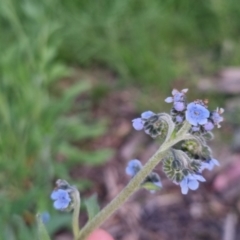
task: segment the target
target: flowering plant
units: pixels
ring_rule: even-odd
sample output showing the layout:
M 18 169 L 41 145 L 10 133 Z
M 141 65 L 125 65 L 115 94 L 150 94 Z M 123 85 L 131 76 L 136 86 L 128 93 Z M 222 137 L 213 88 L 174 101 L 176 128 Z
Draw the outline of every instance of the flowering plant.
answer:
M 64 180 L 58 180 L 56 189 L 52 192 L 51 197 L 54 202 L 54 208 L 63 211 L 69 211 L 73 210 L 73 228 L 74 240 L 84 240 L 94 229 L 98 227 L 109 217 L 136 191 L 140 188 L 145 188 L 151 192 L 155 192 L 163 187 L 159 175 L 152 170 L 162 161 L 163 170 L 167 177 L 175 184 L 180 186 L 182 194 L 187 194 L 189 190 L 196 190 L 199 186 L 199 182 L 204 182 L 206 181 L 202 174 L 205 169 L 212 170 L 215 165 L 219 165 L 219 163 L 212 155 L 212 151 L 208 145 L 208 141 L 213 139 L 212 131 L 216 125 L 219 128 L 223 118 L 221 114 L 225 111 L 221 108 L 217 108 L 216 110 L 210 111 L 207 106 L 208 102 L 199 99 L 189 103 L 187 101 L 186 94 L 189 89 L 184 89 L 180 91 L 173 89 L 171 97 L 166 98 L 165 102 L 173 104 L 170 114 L 164 113 L 155 113 L 151 111 L 146 111 L 142 113 L 140 117 L 132 120 L 133 128 L 138 131 L 144 130 L 146 134 L 153 138 L 161 138 L 161 144 L 159 148 L 144 166 L 138 159 L 130 160 L 126 168 L 126 174 L 132 178 L 128 185 L 104 208 L 97 214 L 91 218 L 87 224 L 80 230 L 78 221 L 80 204 L 80 195 L 78 191 L 75 187 L 70 185 Z M 44 229 L 42 236 L 39 230 L 40 239 L 50 239 L 43 237 L 47 234 Z

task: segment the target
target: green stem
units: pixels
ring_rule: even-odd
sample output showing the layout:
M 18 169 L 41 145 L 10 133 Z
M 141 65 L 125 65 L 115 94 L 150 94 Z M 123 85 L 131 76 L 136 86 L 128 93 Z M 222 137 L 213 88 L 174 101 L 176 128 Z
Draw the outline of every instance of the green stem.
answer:
M 163 143 L 156 153 L 155 153 L 138 173 L 118 195 L 100 212 L 91 220 L 86 224 L 79 234 L 77 238 L 77 240 L 84 240 L 92 231 L 98 227 L 116 211 L 136 190 L 138 190 L 140 185 L 145 179 L 152 171 L 161 160 L 162 160 L 169 149 L 171 147 L 180 141 L 184 139 L 184 137 L 185 133 L 170 141 Z
M 80 205 L 80 195 L 77 189 L 76 189 L 73 191 L 73 195 L 72 195 L 74 199 L 74 207 L 72 221 L 72 226 L 73 230 L 74 240 L 77 240 L 78 239 L 79 229 L 79 221 Z

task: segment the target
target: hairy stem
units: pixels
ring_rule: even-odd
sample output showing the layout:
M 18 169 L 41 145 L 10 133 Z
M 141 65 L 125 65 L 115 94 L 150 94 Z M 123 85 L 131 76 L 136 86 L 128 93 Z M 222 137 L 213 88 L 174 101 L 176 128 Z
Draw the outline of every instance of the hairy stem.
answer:
M 98 227 L 116 211 L 136 190 L 138 190 L 140 185 L 156 166 L 165 156 L 169 148 L 176 144 L 178 142 L 184 139 L 184 136 L 186 132 L 184 131 L 183 133 L 176 138 L 170 141 L 163 143 L 156 153 L 155 153 L 138 173 L 118 195 L 104 208 L 91 220 L 86 224 L 79 234 L 77 238 L 77 240 L 85 240 L 88 235 L 95 229 Z
M 74 238 L 74 240 L 77 240 L 78 239 L 79 229 L 79 221 L 80 205 L 80 195 L 77 189 L 76 188 L 73 192 L 73 195 L 72 195 L 74 199 L 74 207 L 72 219 L 72 226 Z

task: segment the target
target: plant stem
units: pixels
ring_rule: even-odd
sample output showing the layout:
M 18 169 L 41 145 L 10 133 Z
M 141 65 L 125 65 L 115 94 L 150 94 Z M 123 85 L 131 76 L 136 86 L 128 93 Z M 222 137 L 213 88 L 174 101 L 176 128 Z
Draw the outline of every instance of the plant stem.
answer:
M 79 229 L 79 221 L 80 205 L 80 195 L 78 190 L 76 188 L 73 192 L 73 195 L 72 195 L 74 199 L 74 207 L 72 219 L 72 226 L 74 238 L 74 240 L 77 240 L 78 239 Z
M 170 141 L 163 143 L 159 149 L 157 151 L 149 160 L 139 172 L 132 179 L 124 189 L 101 211 L 91 220 L 88 222 L 80 232 L 77 238 L 77 240 L 85 240 L 88 235 L 95 229 L 98 227 L 118 209 L 136 190 L 138 190 L 140 185 L 145 179 L 152 171 L 161 160 L 162 160 L 169 149 L 170 148 L 178 142 L 184 139 L 184 137 L 185 131 L 180 137 L 180 135 L 176 138 Z

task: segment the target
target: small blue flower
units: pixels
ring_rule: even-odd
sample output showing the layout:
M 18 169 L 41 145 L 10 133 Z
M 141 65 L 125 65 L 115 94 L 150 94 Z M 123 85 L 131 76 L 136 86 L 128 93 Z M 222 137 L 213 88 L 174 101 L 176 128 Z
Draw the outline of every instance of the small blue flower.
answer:
M 223 117 L 221 115 L 224 111 L 224 109 L 222 108 L 217 108 L 215 111 L 211 112 L 211 113 L 210 117 L 214 124 L 217 125 L 218 129 L 219 128 L 221 127 L 219 123 L 223 121 Z
M 178 123 L 182 123 L 183 121 L 183 117 L 179 115 L 177 115 L 176 118 L 176 122 Z
M 173 97 L 167 97 L 165 100 L 165 102 L 169 103 L 174 102 L 184 102 L 185 98 L 185 94 L 187 93 L 188 89 L 184 89 L 180 91 L 182 92 L 177 91 L 179 90 L 173 89 L 172 92 Z
M 174 108 L 175 110 L 180 112 L 184 110 L 185 108 L 185 103 L 183 102 L 175 102 L 174 104 Z
M 142 166 L 141 162 L 139 160 L 135 159 L 134 159 L 130 161 L 129 161 L 125 171 L 127 175 L 131 176 L 132 177 L 134 176 L 141 170 Z
M 156 113 L 154 113 L 151 111 L 146 111 L 141 114 L 141 118 L 137 118 L 132 120 L 132 124 L 134 129 L 138 131 L 142 130 L 144 126 L 145 121 L 155 114 Z
M 43 223 L 46 224 L 48 221 L 49 223 L 50 218 L 50 214 L 47 212 L 43 212 L 39 215 Z
M 188 104 L 187 107 L 186 115 L 186 119 L 191 125 L 196 126 L 199 124 L 202 125 L 207 123 L 208 119 L 208 118 L 210 114 L 209 110 L 205 107 L 197 103 L 191 102 L 193 103 Z
M 54 208 L 58 210 L 62 210 L 66 209 L 69 205 L 69 204 L 71 201 L 71 199 L 68 192 L 67 191 L 62 189 L 57 189 L 59 190 L 54 190 L 51 195 L 51 199 L 54 200 Z
M 214 124 L 210 121 L 207 122 L 207 123 L 203 125 L 203 126 L 206 131 L 210 131 L 213 130 L 214 126 Z
M 200 169 L 201 173 L 204 169 L 207 169 L 211 171 L 211 169 L 212 171 L 215 165 L 218 166 L 221 164 L 217 161 L 219 160 L 213 159 L 212 159 L 208 162 L 202 162 Z
M 194 190 L 195 190 L 199 187 L 199 183 L 198 181 L 204 182 L 206 181 L 201 175 L 197 174 L 189 174 L 188 176 L 184 177 L 184 178 L 180 183 L 181 190 L 182 194 L 187 194 L 189 189 Z

